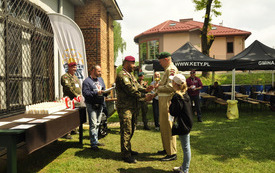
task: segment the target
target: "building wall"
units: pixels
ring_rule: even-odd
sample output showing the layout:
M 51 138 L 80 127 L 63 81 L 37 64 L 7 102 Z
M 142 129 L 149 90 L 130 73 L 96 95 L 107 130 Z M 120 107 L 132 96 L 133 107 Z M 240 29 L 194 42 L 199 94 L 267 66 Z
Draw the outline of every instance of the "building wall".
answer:
M 185 32 L 187 33 L 168 33 L 163 35 L 163 47 L 165 48 L 162 50 L 170 53 L 173 53 L 175 51 L 183 45 L 190 40 L 190 36 L 189 33 Z
M 71 2 L 67 0 L 63 0 L 63 14 L 69 17 L 73 20 L 74 20 L 74 6 Z
M 43 3 L 46 4 L 49 8 L 55 12 L 58 12 L 58 0 L 39 0 Z M 34 0 L 30 0 L 32 1 Z
M 113 19 L 109 14 L 109 22 L 108 20 L 109 24 L 108 31 L 109 37 L 108 41 L 109 49 L 108 47 L 109 53 L 108 60 L 109 62 L 108 63 L 109 81 L 110 83 L 108 84 L 109 86 L 113 84 L 115 81 L 115 69 L 114 52 L 114 30 L 113 23 Z
M 196 31 L 190 32 L 190 40 L 189 40 L 193 45 L 193 46 L 199 50 L 200 52 L 201 50 L 201 43 L 200 30 L 198 30 Z
M 74 6 L 69 0 L 28 0 L 31 2 L 39 6 L 44 10 L 47 12 L 53 13 L 51 12 L 59 13 L 63 14 L 71 18 L 72 19 L 74 19 Z M 59 7 L 59 1 L 60 1 L 60 6 L 63 8 L 58 9 Z
M 245 44 L 245 38 L 242 36 L 235 36 L 230 37 L 216 37 L 210 49 L 210 57 L 217 59 L 227 60 L 241 52 L 245 47 L 244 42 Z M 228 41 L 233 42 L 234 48 L 234 52 L 232 53 L 227 54 L 227 42 L 230 42 Z
M 209 52 L 210 57 L 212 57 L 216 59 L 221 59 L 225 60 L 226 58 L 226 50 L 227 52 L 226 43 L 226 37 L 216 37 L 210 49 L 210 54 Z
M 100 38 L 101 49 L 101 53 L 100 55 L 101 59 L 100 63 L 102 68 L 102 76 L 104 80 L 106 85 L 108 85 L 108 72 L 107 68 L 108 64 L 108 31 L 107 29 L 108 23 L 107 19 L 108 17 L 106 9 L 105 10 L 104 6 L 101 6 L 101 14 L 100 25 L 101 25 L 100 29 L 100 33 L 101 39 Z
M 240 36 L 235 36 L 234 39 L 234 56 L 238 54 L 244 50 L 245 48 L 245 38 Z
M 100 57 L 100 52 L 101 52 L 99 48 L 100 44 L 99 42 L 100 38 L 100 10 L 101 4 L 100 0 L 93 0 L 91 1 L 86 1 L 86 2 L 85 6 L 80 6 L 75 8 L 75 21 L 79 26 L 82 30 L 85 41 L 86 55 L 87 59 L 87 63 L 89 74 L 91 66 L 100 63 L 99 61 Z
M 91 0 L 86 2 L 85 6 L 80 6 L 75 8 L 75 21 L 79 26 L 82 30 L 85 41 L 87 61 L 88 68 L 90 74 L 90 69 L 92 65 L 99 64 L 102 68 L 102 76 L 104 80 L 107 87 L 110 87 L 113 82 L 114 84 L 114 67 L 113 30 L 112 25 L 113 27 L 113 20 L 107 11 L 107 10 L 103 3 L 99 0 Z

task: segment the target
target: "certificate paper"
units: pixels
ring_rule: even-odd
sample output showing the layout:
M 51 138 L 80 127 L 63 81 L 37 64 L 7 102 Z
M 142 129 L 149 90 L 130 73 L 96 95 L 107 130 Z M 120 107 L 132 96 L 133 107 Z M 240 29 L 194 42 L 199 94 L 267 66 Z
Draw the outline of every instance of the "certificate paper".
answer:
M 36 125 L 20 125 L 16 126 L 9 129 L 27 129 L 32 127 Z
M 62 116 L 56 115 L 51 115 L 43 118 L 44 119 L 55 119 L 60 117 Z
M 54 114 L 65 114 L 69 112 L 64 112 L 60 111 L 60 112 L 51 113 Z
M 0 122 L 0 126 L 3 126 L 10 123 L 12 122 Z
M 49 121 L 51 119 L 38 119 L 34 120 L 27 123 L 43 123 Z
M 116 87 L 112 87 L 103 91 L 105 92 L 103 93 L 106 93 L 114 89 Z
M 12 122 L 26 122 L 36 119 L 34 118 L 23 118 L 15 120 Z

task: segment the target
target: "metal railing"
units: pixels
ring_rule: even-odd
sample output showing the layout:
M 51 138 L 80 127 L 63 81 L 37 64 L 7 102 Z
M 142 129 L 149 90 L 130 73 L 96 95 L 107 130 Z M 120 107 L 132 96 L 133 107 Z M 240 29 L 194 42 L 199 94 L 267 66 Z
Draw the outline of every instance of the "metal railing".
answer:
M 54 99 L 54 75 L 53 34 L 48 16 L 46 14 L 43 10 L 26 0 L 0 0 L 0 118 L 24 111 L 26 105 L 43 102 L 44 101 L 49 101 Z

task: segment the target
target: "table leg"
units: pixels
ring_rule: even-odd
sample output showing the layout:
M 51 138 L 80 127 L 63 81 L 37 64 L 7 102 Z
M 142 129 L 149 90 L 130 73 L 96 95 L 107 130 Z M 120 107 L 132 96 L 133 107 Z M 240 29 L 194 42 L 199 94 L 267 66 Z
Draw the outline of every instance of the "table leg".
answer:
M 82 123 L 79 127 L 79 142 L 82 146 L 83 144 L 83 125 Z
M 7 172 L 10 173 L 16 173 L 17 171 L 17 162 L 16 145 L 16 141 L 15 136 L 11 136 L 7 146 Z

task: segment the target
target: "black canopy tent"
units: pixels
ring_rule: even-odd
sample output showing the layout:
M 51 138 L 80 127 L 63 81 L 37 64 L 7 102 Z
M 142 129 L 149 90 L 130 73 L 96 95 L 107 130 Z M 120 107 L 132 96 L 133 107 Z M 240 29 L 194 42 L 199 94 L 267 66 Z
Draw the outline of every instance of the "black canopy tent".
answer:
M 257 40 L 255 40 L 251 45 L 235 56 L 229 59 L 233 61 L 235 65 L 234 65 L 236 70 L 275 70 L 275 49 L 273 49 L 263 44 Z
M 251 45 L 235 56 L 230 59 L 234 64 L 234 68 L 232 72 L 232 93 L 236 93 L 235 92 L 235 70 L 275 70 L 275 49 L 273 49 L 263 44 L 257 40 L 255 40 Z M 234 100 L 235 99 L 235 95 L 234 94 L 230 97 Z M 274 74 L 272 74 L 272 81 L 274 81 Z
M 189 42 L 185 44 L 177 50 L 171 55 L 172 59 L 173 62 L 178 69 L 178 70 L 183 71 L 193 70 L 204 71 L 225 71 L 232 70 L 233 66 L 232 61 L 226 60 L 220 60 L 209 57 L 203 54 L 198 50 Z M 154 60 L 153 63 L 153 67 L 155 71 L 162 71 L 163 69 L 159 63 L 158 60 Z

